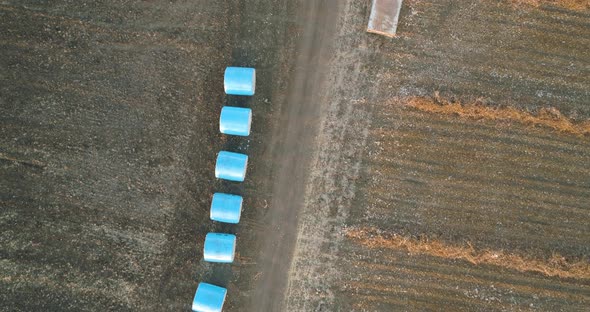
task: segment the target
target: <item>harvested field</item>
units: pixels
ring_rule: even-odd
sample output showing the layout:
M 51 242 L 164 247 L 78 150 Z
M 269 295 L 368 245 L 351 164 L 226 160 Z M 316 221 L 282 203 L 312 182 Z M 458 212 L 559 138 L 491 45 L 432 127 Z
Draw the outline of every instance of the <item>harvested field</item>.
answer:
M 250 303 L 258 271 L 257 264 L 267 231 L 276 232 L 269 216 L 273 173 L 283 157 L 281 144 L 269 145 L 284 106 L 294 37 L 301 21 L 293 17 L 295 2 L 266 1 L 250 6 L 241 1 L 128 1 L 76 2 L 0 1 L 0 146 L 0 222 L 5 230 L 0 235 L 0 311 L 188 311 L 198 282 L 205 281 L 229 288 L 226 311 L 240 311 Z M 203 238 L 208 231 L 238 232 L 238 260 L 235 265 L 215 265 L 202 261 Z M 253 133 L 247 140 L 239 140 L 218 134 L 218 115 L 223 104 L 253 107 L 254 113 Z M 249 152 L 251 159 L 247 181 L 243 184 L 216 182 L 213 171 L 216 153 L 221 149 Z M 251 102 L 223 95 L 223 70 L 229 65 L 257 67 L 258 75 L 257 96 Z M 242 223 L 236 227 L 209 221 L 210 197 L 215 190 L 245 195 Z
M 0 195 L 0 288 L 0 311 L 187 311 L 199 280 L 229 288 L 225 311 L 514 311 L 585 311 L 590 304 L 588 261 L 590 254 L 590 152 L 589 121 L 590 31 L 587 1 L 404 1 L 395 40 L 366 33 L 370 1 L 241 1 L 7 1 L 0 1 Z M 233 265 L 216 265 L 202 261 L 202 240 L 208 231 L 230 232 L 238 235 L 237 260 Z M 219 135 L 217 117 L 223 104 L 254 108 L 252 135 L 245 140 Z M 245 184 L 217 182 L 213 175 L 215 155 L 220 150 L 247 152 L 251 159 Z M 210 195 L 215 191 L 241 194 L 245 200 L 241 223 L 235 226 L 212 223 L 208 218 Z M 223 96 L 222 70 L 229 65 L 257 67 L 256 97 L 248 99 Z
M 452 1 L 407 1 L 400 20 L 397 40 L 345 32 L 362 23 L 369 7 L 353 1 L 347 3 L 340 24 L 338 65 L 346 60 L 357 65 L 332 70 L 343 78 L 341 86 L 325 91 L 333 103 L 323 116 L 318 155 L 300 221 L 298 243 L 291 275 L 287 311 L 409 311 L 442 310 L 467 311 L 491 310 L 582 311 L 590 304 L 588 277 L 590 202 L 590 143 L 587 133 L 589 84 L 584 77 L 588 75 L 590 33 L 585 21 L 589 11 L 548 4 L 520 7 L 507 2 L 476 1 L 464 6 Z M 355 235 L 354 229 L 379 229 L 366 235 Z

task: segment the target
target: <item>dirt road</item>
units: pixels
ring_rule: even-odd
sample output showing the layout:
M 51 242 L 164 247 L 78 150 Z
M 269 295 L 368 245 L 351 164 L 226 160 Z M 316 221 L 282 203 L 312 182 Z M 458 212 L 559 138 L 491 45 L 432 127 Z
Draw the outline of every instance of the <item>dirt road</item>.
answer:
M 248 311 L 284 311 L 283 303 L 296 233 L 298 212 L 303 203 L 309 163 L 314 153 L 314 144 L 319 118 L 322 91 L 325 87 L 325 76 L 327 72 L 327 65 L 330 58 L 327 54 L 336 25 L 338 13 L 338 5 L 324 1 L 308 1 L 300 4 L 298 20 L 305 21 L 303 29 L 297 32 L 296 54 L 292 57 L 295 67 L 290 78 L 286 101 L 281 106 L 280 118 L 276 124 L 270 144 L 273 151 L 273 160 L 276 164 L 276 172 L 273 177 L 272 198 L 268 222 L 271 230 L 261 234 L 262 243 L 259 266 L 260 274 Z

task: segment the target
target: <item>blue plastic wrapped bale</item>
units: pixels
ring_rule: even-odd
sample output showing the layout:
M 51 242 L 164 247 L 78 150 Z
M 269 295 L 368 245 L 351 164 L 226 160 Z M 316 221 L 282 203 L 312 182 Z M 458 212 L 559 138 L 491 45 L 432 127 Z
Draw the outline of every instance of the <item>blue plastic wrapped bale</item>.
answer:
M 234 259 L 235 254 L 236 240 L 236 236 L 231 234 L 217 233 L 208 233 L 206 236 L 204 246 L 204 260 L 209 262 L 224 263 L 232 263 Z
M 247 167 L 248 156 L 243 154 L 224 151 L 220 151 L 217 157 L 216 165 L 215 170 L 215 177 L 221 179 L 239 182 L 243 182 L 245 178 Z
M 227 67 L 225 71 L 224 78 L 224 85 L 225 93 L 229 95 L 239 95 L 250 96 L 254 95 L 255 91 L 255 85 L 256 77 L 254 68 L 238 67 Z
M 241 196 L 222 193 L 215 193 L 213 196 L 210 213 L 211 220 L 215 221 L 235 224 L 239 223 L 242 207 L 243 199 Z
M 234 107 L 226 106 L 222 108 L 220 116 L 220 132 L 224 134 L 234 135 L 241 136 L 248 136 L 250 133 L 252 118 L 252 110 L 248 108 Z
M 226 297 L 227 291 L 225 288 L 202 282 L 198 286 L 193 302 L 192 307 L 192 312 L 221 312 Z

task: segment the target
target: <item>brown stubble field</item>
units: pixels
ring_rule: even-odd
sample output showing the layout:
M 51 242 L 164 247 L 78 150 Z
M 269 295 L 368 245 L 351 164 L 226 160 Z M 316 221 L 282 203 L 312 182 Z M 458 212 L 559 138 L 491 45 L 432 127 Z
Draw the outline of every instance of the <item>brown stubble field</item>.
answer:
M 249 303 L 255 279 L 259 271 L 256 266 L 261 232 L 276 231 L 264 222 L 269 209 L 274 153 L 268 143 L 284 97 L 294 30 L 297 25 L 292 19 L 293 6 L 275 0 L 248 6 L 245 2 L 186 1 L 70 2 L 2 1 L 0 5 L 0 110 L 2 117 L 0 143 L 0 195 L 2 232 L 0 236 L 1 311 L 28 311 L 42 309 L 50 311 L 144 311 L 189 310 L 198 282 L 205 281 L 229 288 L 226 310 L 239 309 Z M 203 238 L 208 231 L 237 232 L 240 240 L 236 265 L 213 265 L 202 260 Z M 248 139 L 229 138 L 218 133 L 219 111 L 224 104 L 252 107 L 255 111 L 253 133 Z M 223 70 L 229 65 L 256 67 L 259 73 L 256 99 L 241 99 L 223 96 Z M 245 195 L 245 208 L 240 226 L 231 226 L 211 222 L 208 217 L 211 194 L 217 190 Z M 245 152 L 251 156 L 248 181 L 243 184 L 221 182 L 214 178 L 215 155 L 221 149 Z
M 325 134 L 325 154 L 316 161 L 317 176 L 305 207 L 298 245 L 302 250 L 315 246 L 311 253 L 296 250 L 288 306 L 303 310 L 315 309 L 330 311 L 453 310 L 511 310 L 582 311 L 590 304 L 590 274 L 589 259 L 590 185 L 589 90 L 590 32 L 587 8 L 566 3 L 473 1 L 468 4 L 449 1 L 406 1 L 396 40 L 347 33 L 336 39 L 349 49 L 344 56 L 356 55 L 360 69 L 346 72 L 344 77 L 354 77 L 359 70 L 363 79 L 372 81 L 371 86 L 343 88 L 339 94 L 348 101 L 323 118 L 324 129 L 339 128 L 341 132 Z M 347 7 L 361 16 L 369 7 L 351 1 Z M 322 223 L 304 216 L 312 211 L 328 220 Z M 342 24 L 361 25 L 361 18 L 340 19 Z M 320 178 L 332 169 L 334 183 Z

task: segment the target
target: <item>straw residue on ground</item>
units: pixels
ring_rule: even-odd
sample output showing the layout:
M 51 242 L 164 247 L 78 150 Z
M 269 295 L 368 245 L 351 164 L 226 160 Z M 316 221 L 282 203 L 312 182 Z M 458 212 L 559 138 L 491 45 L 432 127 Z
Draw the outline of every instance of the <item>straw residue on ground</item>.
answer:
M 551 5 L 562 7 L 567 9 L 576 10 L 582 10 L 590 8 L 590 1 L 586 0 L 510 0 L 515 5 L 526 5 L 536 7 L 546 4 Z
M 398 249 L 405 250 L 411 255 L 425 255 L 456 260 L 463 260 L 475 265 L 485 264 L 498 266 L 521 272 L 535 272 L 552 277 L 584 279 L 590 279 L 590 262 L 586 259 L 568 259 L 556 253 L 547 259 L 537 259 L 501 250 L 493 250 L 489 249 L 479 250 L 469 242 L 464 245 L 451 245 L 436 239 L 431 239 L 426 236 L 410 237 L 381 231 L 375 228 L 368 227 L 364 228 L 348 228 L 345 233 L 346 237 L 368 248 Z
M 407 100 L 405 105 L 424 112 L 461 117 L 477 120 L 489 120 L 514 122 L 530 126 L 548 128 L 559 132 L 577 135 L 590 135 L 590 121 L 576 121 L 563 115 L 560 111 L 552 107 L 540 108 L 537 113 L 533 113 L 506 106 L 502 107 L 486 105 L 480 101 L 469 103 L 455 102 L 440 98 L 437 94 L 433 97 L 412 97 Z

